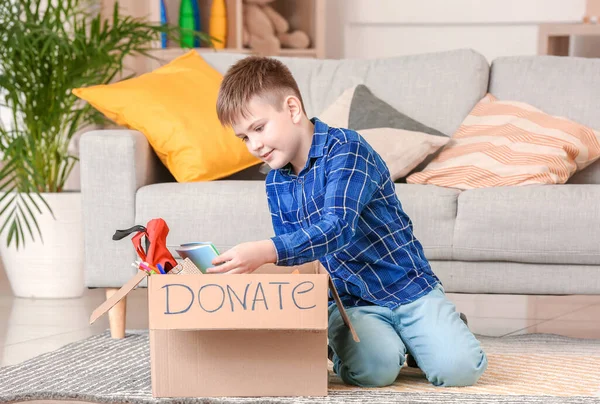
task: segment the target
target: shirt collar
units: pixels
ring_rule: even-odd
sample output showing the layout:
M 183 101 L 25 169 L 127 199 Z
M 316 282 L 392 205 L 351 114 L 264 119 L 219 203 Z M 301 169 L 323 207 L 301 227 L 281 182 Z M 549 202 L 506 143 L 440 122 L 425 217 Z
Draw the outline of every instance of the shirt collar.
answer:
M 310 162 L 311 158 L 317 158 L 323 156 L 329 130 L 329 126 L 315 117 L 309 120 L 314 124 L 314 129 L 312 141 L 311 146 L 309 150 L 308 158 L 305 166 L 302 171 L 305 169 Z M 292 168 L 291 163 L 288 163 L 287 165 L 281 168 L 282 172 L 288 175 L 294 175 Z
M 323 156 L 329 128 L 327 124 L 315 117 L 310 120 L 314 125 L 314 130 L 312 143 L 311 147 L 309 151 L 309 158 L 314 157 L 319 157 Z

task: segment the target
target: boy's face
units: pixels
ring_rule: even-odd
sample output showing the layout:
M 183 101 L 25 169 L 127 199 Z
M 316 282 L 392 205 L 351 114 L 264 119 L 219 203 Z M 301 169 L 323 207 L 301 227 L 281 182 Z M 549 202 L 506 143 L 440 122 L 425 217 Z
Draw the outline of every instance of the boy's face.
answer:
M 240 116 L 232 127 L 235 133 L 246 145 L 250 153 L 264 161 L 273 169 L 278 169 L 295 160 L 300 147 L 296 117 L 293 104 L 290 108 L 287 97 L 283 104 L 280 112 L 266 100 L 259 97 L 253 97 L 250 102 L 248 108 L 248 117 Z

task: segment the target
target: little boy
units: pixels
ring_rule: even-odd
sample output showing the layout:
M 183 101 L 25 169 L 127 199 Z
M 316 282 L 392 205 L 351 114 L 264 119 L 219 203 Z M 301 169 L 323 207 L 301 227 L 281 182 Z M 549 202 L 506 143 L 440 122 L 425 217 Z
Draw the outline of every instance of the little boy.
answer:
M 368 387 L 385 386 L 395 381 L 408 353 L 435 386 L 466 386 L 475 384 L 487 367 L 487 359 L 479 343 L 445 295 L 440 281 L 432 271 L 418 240 L 414 237 L 412 223 L 403 210 L 385 162 L 359 134 L 351 130 L 331 127 L 316 118 L 308 119 L 298 87 L 289 69 L 277 59 L 251 56 L 241 60 L 231 67 L 223 79 L 217 101 L 217 115 L 223 125 L 230 125 L 252 154 L 267 163 L 271 169 L 266 178 L 267 198 L 275 234 L 271 239 L 239 244 L 213 260 L 211 272 L 232 274 L 249 273 L 266 263 L 288 266 L 319 260 L 329 272 L 361 341 L 355 343 L 336 306 L 329 306 L 329 341 L 334 370 L 345 383 Z

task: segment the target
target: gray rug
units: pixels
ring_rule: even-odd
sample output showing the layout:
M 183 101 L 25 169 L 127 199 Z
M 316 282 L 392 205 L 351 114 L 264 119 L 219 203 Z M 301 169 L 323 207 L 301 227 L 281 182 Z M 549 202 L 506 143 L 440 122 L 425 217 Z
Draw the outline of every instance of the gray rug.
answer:
M 518 403 L 522 402 L 551 404 L 558 403 L 600 403 L 600 380 L 597 380 L 597 395 L 562 397 L 551 395 L 508 393 L 504 394 L 494 394 L 494 389 L 486 388 L 486 382 L 478 383 L 483 385 L 474 395 L 469 388 L 449 393 L 442 388 L 432 388 L 419 380 L 416 384 L 422 386 L 423 391 L 396 391 L 403 386 L 397 388 L 367 389 L 351 388 L 338 384 L 330 385 L 329 397 L 317 398 L 291 397 L 287 398 L 224 398 L 174 399 L 153 399 L 151 393 L 148 335 L 146 331 L 129 331 L 125 339 L 113 340 L 107 332 L 66 346 L 56 351 L 44 354 L 17 365 L 0 368 L 0 402 L 35 400 L 78 400 L 102 403 L 300 403 L 429 403 L 433 402 L 452 403 Z M 479 337 L 487 352 L 508 352 L 505 356 L 518 355 L 526 356 L 531 352 L 549 355 L 556 353 L 573 356 L 582 355 L 596 358 L 600 352 L 600 341 L 571 339 L 552 335 L 534 334 L 504 338 Z M 490 378 L 495 377 L 493 369 L 489 368 Z M 410 369 L 402 369 L 407 371 L 409 381 L 411 376 Z M 488 354 L 493 364 L 493 355 Z M 400 381 L 400 385 L 411 384 Z M 422 379 L 415 373 L 416 379 Z

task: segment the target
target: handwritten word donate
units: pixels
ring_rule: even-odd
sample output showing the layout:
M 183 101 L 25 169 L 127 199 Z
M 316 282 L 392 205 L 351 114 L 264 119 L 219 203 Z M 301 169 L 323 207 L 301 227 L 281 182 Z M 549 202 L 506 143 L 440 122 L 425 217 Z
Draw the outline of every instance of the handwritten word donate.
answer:
M 314 290 L 314 283 L 310 281 L 304 281 L 292 286 L 289 282 L 251 282 L 234 286 L 217 284 L 213 283 L 202 285 L 196 293 L 189 285 L 181 284 L 167 284 L 162 287 L 166 292 L 166 304 L 164 314 L 182 314 L 188 312 L 196 303 L 204 312 L 213 313 L 221 311 L 252 310 L 285 310 L 287 305 L 303 310 L 312 309 L 317 305 L 302 305 L 302 295 Z M 178 307 L 174 308 L 172 300 L 176 300 Z M 315 299 L 309 299 L 312 303 Z M 187 305 L 184 309 L 180 308 Z

